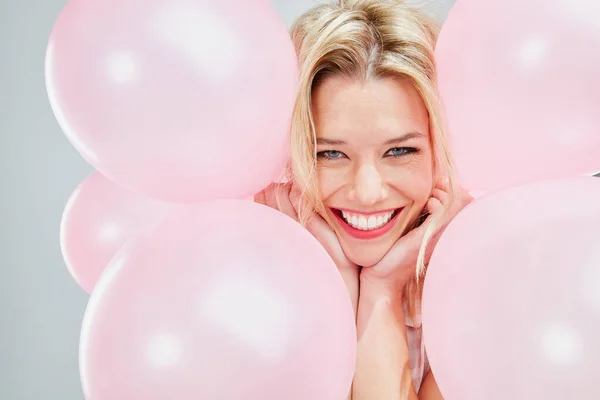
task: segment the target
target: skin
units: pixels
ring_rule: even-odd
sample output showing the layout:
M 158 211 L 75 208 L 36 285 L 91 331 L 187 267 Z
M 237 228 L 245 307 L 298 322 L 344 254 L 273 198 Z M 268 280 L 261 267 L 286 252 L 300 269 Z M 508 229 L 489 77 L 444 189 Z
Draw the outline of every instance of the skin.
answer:
M 329 78 L 313 91 L 313 114 L 317 136 L 318 169 L 317 174 L 320 194 L 326 209 L 325 214 L 312 219 L 306 227 L 322 244 L 336 263 L 345 282 L 354 305 L 359 339 L 355 377 L 349 400 L 383 400 L 398 399 L 443 400 L 432 374 L 425 376 L 418 395 L 410 378 L 409 355 L 402 298 L 405 286 L 414 277 L 418 252 L 428 223 L 434 216 L 442 219 L 441 227 L 431 242 L 430 251 L 445 226 L 472 199 L 463 189 L 453 201 L 444 182 L 434 182 L 433 155 L 430 143 L 429 120 L 427 110 L 418 93 L 407 80 L 384 78 L 362 82 L 338 76 Z M 340 209 L 368 214 L 380 211 L 398 210 L 391 227 L 382 235 L 367 239 L 354 237 L 344 226 L 345 222 L 337 216 Z M 257 201 L 275 208 L 297 219 L 298 189 L 293 182 L 273 186 L 255 196 Z M 422 226 L 412 229 L 416 220 L 425 210 L 429 215 Z

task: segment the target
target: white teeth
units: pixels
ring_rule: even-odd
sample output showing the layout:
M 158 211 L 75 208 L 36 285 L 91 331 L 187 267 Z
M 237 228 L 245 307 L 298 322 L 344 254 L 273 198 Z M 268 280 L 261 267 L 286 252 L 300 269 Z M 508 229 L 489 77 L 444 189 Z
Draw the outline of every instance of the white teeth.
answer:
M 367 226 L 369 230 L 374 229 L 377 224 L 377 217 L 373 216 L 368 217 Z
M 358 221 L 358 228 L 364 230 L 368 229 L 367 228 L 367 220 L 365 216 L 359 216 Z
M 362 230 L 372 230 L 380 228 L 389 222 L 394 215 L 395 211 L 381 213 L 379 214 L 364 215 L 351 213 L 345 212 L 347 211 L 342 211 L 342 217 L 347 223 L 355 228 Z

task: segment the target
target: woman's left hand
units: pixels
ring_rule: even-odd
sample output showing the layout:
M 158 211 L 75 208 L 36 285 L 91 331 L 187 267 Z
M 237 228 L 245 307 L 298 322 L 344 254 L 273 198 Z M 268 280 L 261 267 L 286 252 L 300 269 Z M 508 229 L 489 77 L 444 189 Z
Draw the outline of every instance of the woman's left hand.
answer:
M 374 266 L 362 269 L 360 277 L 361 285 L 375 285 L 391 293 L 399 293 L 410 280 L 415 277 L 417 258 L 427 227 L 435 217 L 440 219 L 439 225 L 428 244 L 424 262 L 427 265 L 437 241 L 449 223 L 463 208 L 471 202 L 474 198 L 465 190 L 459 187 L 453 202 L 445 184 L 439 184 L 434 188 L 424 210 L 430 213 L 426 220 L 419 226 L 400 238 L 382 259 Z M 446 206 L 449 210 L 444 213 Z

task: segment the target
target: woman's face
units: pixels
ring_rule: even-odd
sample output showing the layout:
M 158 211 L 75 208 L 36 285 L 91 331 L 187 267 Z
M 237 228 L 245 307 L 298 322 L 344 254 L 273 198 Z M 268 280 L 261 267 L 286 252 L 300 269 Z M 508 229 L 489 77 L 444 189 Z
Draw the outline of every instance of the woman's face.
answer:
M 389 78 L 367 80 L 366 84 L 341 77 L 330 77 L 320 84 L 313 92 L 313 113 L 317 136 L 318 176 L 320 194 L 333 228 L 347 257 L 359 266 L 372 266 L 382 258 L 415 221 L 425 206 L 433 188 L 433 160 L 430 139 L 428 112 L 419 94 L 409 81 Z

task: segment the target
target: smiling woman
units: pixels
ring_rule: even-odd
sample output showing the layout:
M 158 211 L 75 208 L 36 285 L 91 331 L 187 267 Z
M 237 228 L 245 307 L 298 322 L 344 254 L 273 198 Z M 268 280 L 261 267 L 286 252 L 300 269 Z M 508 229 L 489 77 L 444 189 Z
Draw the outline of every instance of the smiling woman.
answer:
M 421 12 L 399 0 L 340 0 L 335 3 L 315 7 L 295 21 L 291 33 L 299 60 L 300 81 L 295 103 L 291 132 L 290 182 L 271 186 L 256 196 L 256 200 L 278 209 L 299 221 L 320 241 L 337 264 L 355 306 L 359 339 L 355 379 L 350 397 L 355 400 L 426 399 L 443 399 L 429 369 L 421 334 L 420 301 L 423 278 L 431 248 L 445 225 L 471 198 L 455 186 L 451 161 L 442 129 L 442 119 L 435 78 L 434 50 L 438 29 L 436 23 Z

